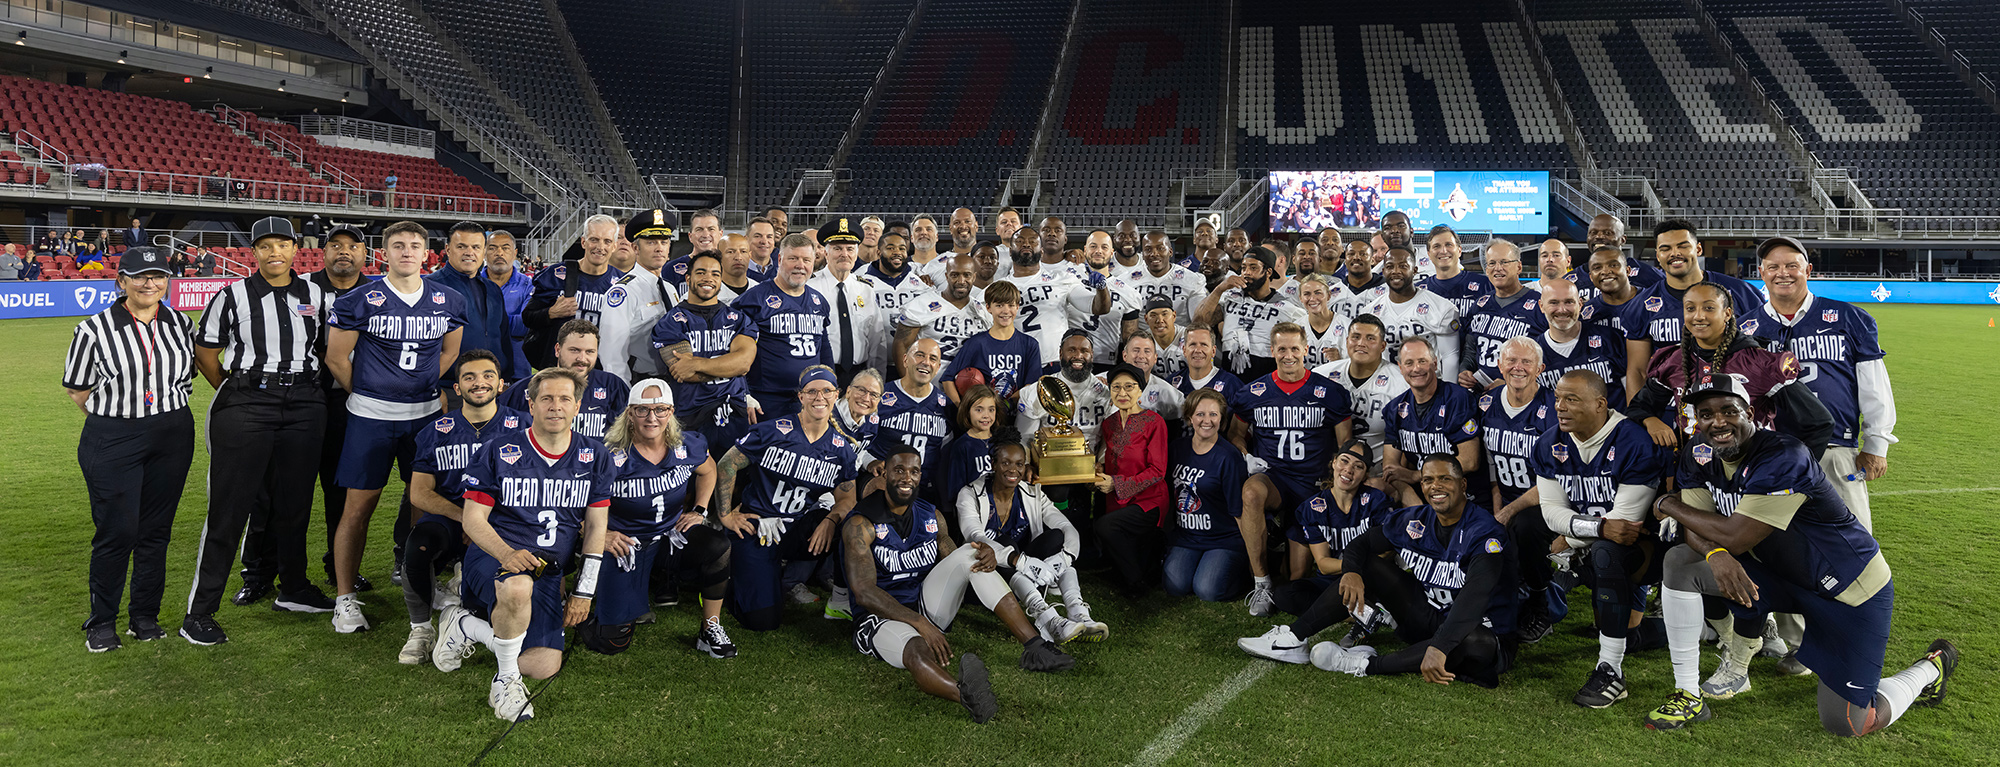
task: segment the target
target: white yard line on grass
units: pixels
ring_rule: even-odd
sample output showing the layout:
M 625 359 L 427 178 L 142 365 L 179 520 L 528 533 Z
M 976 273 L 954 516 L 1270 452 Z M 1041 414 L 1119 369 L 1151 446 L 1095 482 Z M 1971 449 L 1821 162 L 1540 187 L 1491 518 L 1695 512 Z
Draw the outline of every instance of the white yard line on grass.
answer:
M 1870 493 L 1871 497 L 1942 494 L 2000 492 L 2000 487 L 1981 487 L 1979 488 L 1954 488 L 1932 489 L 1902 490 Z
M 1203 727 L 1207 721 L 1237 696 L 1276 666 L 1274 662 L 1266 660 L 1253 660 L 1242 670 L 1208 693 L 1189 707 L 1173 722 L 1156 736 L 1132 761 L 1133 767 L 1155 767 L 1171 759 L 1189 738 Z

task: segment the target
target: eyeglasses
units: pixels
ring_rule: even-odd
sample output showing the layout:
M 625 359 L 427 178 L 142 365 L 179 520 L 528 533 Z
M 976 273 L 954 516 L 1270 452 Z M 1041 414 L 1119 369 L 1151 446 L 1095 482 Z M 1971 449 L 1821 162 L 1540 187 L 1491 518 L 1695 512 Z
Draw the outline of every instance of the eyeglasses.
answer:
M 670 406 L 632 406 L 630 410 L 635 419 L 655 419 L 668 417 L 674 409 Z
M 1129 392 L 1139 391 L 1144 388 L 1135 383 L 1121 383 L 1113 384 L 1109 387 L 1112 391 Z
M 799 391 L 799 397 L 802 399 L 829 399 L 837 396 L 838 390 L 833 388 L 816 388 Z
M 867 399 L 879 399 L 882 395 L 882 391 L 878 389 L 871 389 L 863 387 L 853 387 L 851 391 L 861 394 Z
M 155 273 L 145 273 L 134 275 L 126 275 L 126 280 L 136 283 L 167 282 L 171 279 L 170 275 Z

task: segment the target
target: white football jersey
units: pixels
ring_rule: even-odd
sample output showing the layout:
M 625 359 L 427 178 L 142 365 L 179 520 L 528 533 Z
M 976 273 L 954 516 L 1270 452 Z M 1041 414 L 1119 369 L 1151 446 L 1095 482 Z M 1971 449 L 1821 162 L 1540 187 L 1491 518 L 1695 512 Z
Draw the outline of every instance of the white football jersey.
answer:
M 1309 367 L 1316 367 L 1341 358 L 1345 356 L 1345 343 L 1349 322 L 1338 313 L 1334 312 L 1331 321 L 1323 333 L 1314 329 L 1310 316 L 1301 324 L 1306 332 L 1307 355 L 1305 364 Z
M 938 341 L 942 360 L 948 364 L 968 338 L 989 328 L 993 322 L 984 307 L 982 291 L 974 289 L 963 308 L 953 305 L 938 292 L 932 291 L 905 304 L 896 321 L 898 327 L 917 327 L 919 339 L 928 338 Z
M 1354 434 L 1369 445 L 1375 460 L 1379 461 L 1385 438 L 1383 414 L 1387 404 L 1409 388 L 1397 367 L 1386 359 L 1379 362 L 1373 374 L 1358 386 L 1348 374 L 1352 360 L 1342 359 L 1315 368 L 1314 372 L 1334 381 L 1349 393 L 1354 421 Z
M 1058 361 L 1062 336 L 1070 326 L 1068 307 L 1074 306 L 1088 316 L 1096 293 L 1085 286 L 1074 270 L 1055 268 L 1046 264 L 1033 275 L 1016 275 L 1008 279 L 1021 293 L 1021 305 L 1017 328 L 1040 340 L 1042 359 L 1046 362 Z
M 1365 313 L 1374 314 L 1383 321 L 1390 356 L 1405 338 L 1415 335 L 1424 335 L 1434 345 L 1440 365 L 1440 380 L 1456 382 L 1459 371 L 1459 341 L 1460 319 L 1456 304 L 1428 290 L 1419 288 L 1409 300 L 1398 303 L 1386 291 L 1365 307 Z
M 1122 341 L 1123 320 L 1140 319 L 1139 314 L 1143 298 L 1120 277 L 1107 278 L 1107 285 L 1112 295 L 1112 305 L 1110 311 L 1102 315 L 1092 314 L 1089 304 L 1080 308 L 1072 304 L 1065 307 L 1070 327 L 1087 331 L 1092 345 L 1094 363 L 1115 364 Z
M 1344 280 L 1336 281 L 1330 294 L 1328 307 L 1341 317 L 1341 323 L 1344 327 L 1355 317 L 1365 312 L 1368 305 L 1378 298 L 1386 294 L 1387 288 L 1382 284 L 1356 292 Z
M 1108 386 L 1092 375 L 1080 383 L 1071 382 L 1065 377 L 1075 403 L 1073 425 L 1086 434 L 1093 452 L 1098 446 L 1101 422 L 1112 412 Z M 1023 389 L 1020 399 L 1021 408 L 1017 421 L 1017 427 L 1023 435 L 1031 439 L 1041 427 L 1047 424 L 1046 413 L 1040 405 L 1040 379 Z
M 1156 277 L 1143 267 L 1138 271 L 1140 276 L 1128 283 L 1143 297 L 1138 302 L 1141 307 L 1147 301 L 1154 298 L 1164 298 L 1172 304 L 1176 314 L 1176 323 L 1184 328 L 1193 321 L 1196 310 L 1206 298 L 1209 291 L 1205 279 L 1202 275 L 1177 264 L 1170 264 L 1166 273 Z
M 1284 300 L 1275 291 L 1268 300 L 1253 299 L 1239 287 L 1225 292 L 1220 299 L 1222 318 L 1219 323 L 1223 350 L 1230 352 L 1245 364 L 1248 360 L 1240 355 L 1247 354 L 1256 357 L 1270 357 L 1270 330 L 1279 322 L 1304 323 L 1307 315 L 1304 309 L 1297 304 Z

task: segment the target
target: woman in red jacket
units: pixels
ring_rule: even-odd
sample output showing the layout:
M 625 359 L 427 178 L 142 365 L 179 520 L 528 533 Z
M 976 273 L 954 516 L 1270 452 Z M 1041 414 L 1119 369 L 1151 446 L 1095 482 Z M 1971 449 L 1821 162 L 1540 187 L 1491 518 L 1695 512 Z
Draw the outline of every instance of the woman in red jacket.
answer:
M 1120 364 L 1109 371 L 1106 378 L 1115 411 L 1100 426 L 1102 451 L 1095 488 L 1107 495 L 1109 512 L 1095 523 L 1100 545 L 1127 590 L 1138 594 L 1159 580 L 1158 570 L 1162 560 L 1161 515 L 1169 497 L 1166 476 L 1168 449 L 1168 428 L 1162 416 L 1141 406 L 1148 373 L 1128 364 Z

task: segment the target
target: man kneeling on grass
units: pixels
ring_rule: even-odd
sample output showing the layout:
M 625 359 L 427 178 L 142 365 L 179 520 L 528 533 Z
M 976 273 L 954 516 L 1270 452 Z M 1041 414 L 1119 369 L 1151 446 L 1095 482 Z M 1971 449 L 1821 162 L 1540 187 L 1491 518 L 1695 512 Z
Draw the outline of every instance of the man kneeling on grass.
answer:
M 923 692 L 962 704 L 976 723 L 986 723 L 998 710 L 983 661 L 971 652 L 961 656 L 957 678 L 946 670 L 952 651 L 943 633 L 953 622 L 969 588 L 1024 646 L 1019 665 L 1030 671 L 1058 671 L 1072 668 L 1075 659 L 1039 635 L 997 569 L 993 550 L 979 541 L 958 548 L 941 526 L 936 506 L 916 496 L 921 473 L 921 456 L 915 448 L 901 444 L 885 460 L 884 489 L 863 499 L 843 524 L 845 566 L 857 619 L 854 640 L 857 651 L 909 671 Z
M 1468 502 L 1463 471 L 1453 455 L 1438 452 L 1423 459 L 1418 482 L 1424 503 L 1396 511 L 1344 548 L 1338 589 L 1328 589 L 1290 626 L 1278 626 L 1261 636 L 1237 640 L 1240 647 L 1253 655 L 1290 663 L 1310 662 L 1322 669 L 1360 676 L 1421 673 L 1426 681 L 1442 684 L 1461 679 L 1483 687 L 1497 687 L 1498 675 L 1511 667 L 1516 643 L 1514 624 L 1518 604 L 1516 568 L 1506 530 L 1486 509 Z M 1372 647 L 1341 648 L 1337 642 L 1321 642 L 1306 651 L 1306 639 L 1354 614 L 1366 616 L 1375 602 L 1384 605 L 1395 620 L 1397 635 L 1410 644 L 1405 649 L 1379 657 Z

